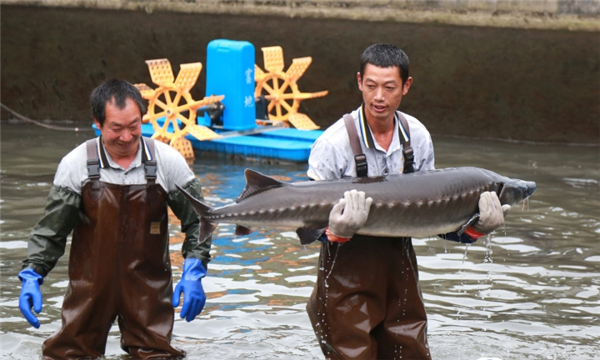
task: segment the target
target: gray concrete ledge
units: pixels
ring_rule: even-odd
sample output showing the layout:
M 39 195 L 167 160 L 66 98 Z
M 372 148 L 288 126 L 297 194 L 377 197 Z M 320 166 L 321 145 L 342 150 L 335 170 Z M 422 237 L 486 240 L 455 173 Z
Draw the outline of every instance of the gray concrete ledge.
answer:
M 347 19 L 361 21 L 419 23 L 433 23 L 468 26 L 500 27 L 526 29 L 546 29 L 584 31 L 600 31 L 600 0 L 274 0 L 270 1 L 254 0 L 42 0 L 1 0 L 2 5 L 16 5 L 124 10 L 144 11 L 150 13 L 157 11 L 167 11 L 191 13 L 272 16 L 296 18 L 322 18 Z

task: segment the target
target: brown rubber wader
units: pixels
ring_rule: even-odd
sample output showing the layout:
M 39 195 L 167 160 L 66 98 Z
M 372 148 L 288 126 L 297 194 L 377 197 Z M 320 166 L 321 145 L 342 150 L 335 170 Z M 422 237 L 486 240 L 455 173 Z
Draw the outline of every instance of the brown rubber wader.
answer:
M 146 185 L 115 185 L 94 179 L 86 183 L 82 189 L 83 207 L 82 216 L 73 234 L 69 263 L 69 284 L 62 308 L 62 327 L 43 343 L 43 359 L 96 359 L 104 354 L 109 331 L 116 317 L 121 333 L 121 347 L 135 359 L 182 359 L 186 353 L 170 346 L 174 317 L 174 309 L 171 302 L 172 292 L 172 278 L 168 247 L 168 232 L 167 195 L 163 188 L 152 180 Z
M 317 283 L 307 305 L 307 311 L 323 353 L 327 359 L 431 359 L 427 342 L 427 321 L 425 309 L 418 281 L 418 271 L 415 253 L 410 238 L 397 238 L 369 237 L 357 235 L 348 242 L 341 245 L 334 243 L 323 243 L 320 255 Z

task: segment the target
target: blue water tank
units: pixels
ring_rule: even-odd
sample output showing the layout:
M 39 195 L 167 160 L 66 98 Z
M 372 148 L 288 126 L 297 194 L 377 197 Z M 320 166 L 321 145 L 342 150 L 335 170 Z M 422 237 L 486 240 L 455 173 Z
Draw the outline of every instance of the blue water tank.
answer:
M 250 42 L 221 39 L 210 41 L 207 47 L 206 78 L 206 96 L 213 95 L 226 95 L 222 102 L 225 106 L 222 117 L 224 130 L 244 130 L 256 127 L 256 118 L 254 91 L 255 87 L 254 71 L 255 63 L 255 48 Z M 204 121 L 210 123 L 210 117 L 206 113 Z

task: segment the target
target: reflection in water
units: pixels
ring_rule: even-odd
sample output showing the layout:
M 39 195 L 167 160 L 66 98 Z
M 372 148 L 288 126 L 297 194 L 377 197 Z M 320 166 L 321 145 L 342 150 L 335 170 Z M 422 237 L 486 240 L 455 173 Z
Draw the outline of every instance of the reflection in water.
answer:
M 457 166 L 480 166 L 507 176 L 536 181 L 539 187 L 526 210 L 516 205 L 509 213 L 505 228 L 469 246 L 434 238 L 414 239 L 420 270 L 420 281 L 429 317 L 429 343 L 434 359 L 476 359 L 484 356 L 505 359 L 595 359 L 600 351 L 600 155 L 598 147 L 581 147 L 509 144 L 498 142 L 468 141 L 434 137 L 438 168 Z M 322 357 L 305 311 L 305 305 L 316 279 L 319 245 L 301 246 L 292 229 L 261 229 L 248 236 L 234 237 L 234 225 L 222 224 L 213 235 L 213 257 L 207 278 L 203 282 L 208 298 L 206 307 L 199 319 L 189 323 L 177 318 L 174 331 L 174 344 L 186 350 L 192 359 L 318 359 Z M 34 329 L 21 317 L 18 307 L 20 261 L 25 257 L 29 231 L 41 215 L 57 164 L 62 156 L 92 135 L 57 133 L 27 125 L 2 123 L 1 253 L 2 293 L 0 297 L 2 359 L 31 359 L 39 355 L 42 341 L 60 326 L 60 308 L 67 285 L 68 254 L 64 256 L 42 286 L 45 307 L 40 315 L 41 329 Z M 243 170 L 247 167 L 287 181 L 305 181 L 306 164 L 274 164 L 238 161 L 213 156 L 197 157 L 192 167 L 203 183 L 205 198 L 213 207 L 230 203 L 241 193 L 245 185 Z M 181 237 L 177 221 L 172 217 L 170 246 L 176 282 L 181 274 Z M 124 358 L 119 346 L 119 335 L 116 326 L 111 333 L 107 350 L 108 359 Z

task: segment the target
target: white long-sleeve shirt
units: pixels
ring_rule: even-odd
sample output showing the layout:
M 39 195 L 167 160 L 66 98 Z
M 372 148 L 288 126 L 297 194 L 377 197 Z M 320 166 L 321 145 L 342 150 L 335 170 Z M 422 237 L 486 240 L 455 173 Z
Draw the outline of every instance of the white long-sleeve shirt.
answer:
M 309 178 L 316 180 L 330 180 L 345 177 L 356 177 L 356 169 L 353 152 L 343 118 L 342 118 L 328 128 L 313 144 L 309 158 L 309 168 L 307 172 Z M 360 139 L 360 143 L 367 160 L 369 176 L 377 176 L 402 173 L 404 168 L 404 159 L 398 124 L 395 124 L 392 141 L 387 151 L 375 142 L 375 147 L 368 147 L 361 135 L 361 107 L 351 113 Z M 409 124 L 410 139 L 414 154 L 414 171 L 434 170 L 434 153 L 433 144 L 429 132 L 421 122 L 412 116 L 402 113 Z M 367 126 L 366 131 L 370 131 Z

